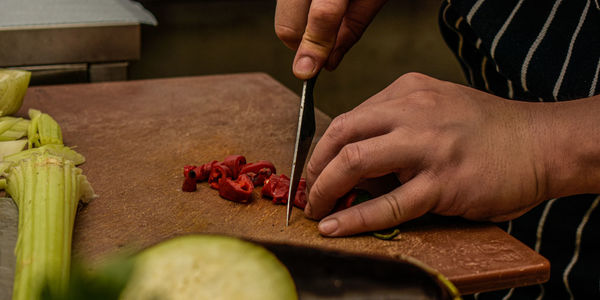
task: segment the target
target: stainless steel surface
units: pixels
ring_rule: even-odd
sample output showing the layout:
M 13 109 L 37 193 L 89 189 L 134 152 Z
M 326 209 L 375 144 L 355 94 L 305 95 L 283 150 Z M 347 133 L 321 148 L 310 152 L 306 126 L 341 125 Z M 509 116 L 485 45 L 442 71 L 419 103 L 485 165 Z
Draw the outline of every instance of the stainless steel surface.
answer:
M 292 203 L 297 190 L 298 185 L 304 166 L 315 132 L 316 127 L 315 122 L 315 118 L 313 92 L 318 75 L 318 73 L 314 77 L 304 82 L 303 86 L 299 112 L 298 124 L 291 173 L 290 186 L 288 196 L 286 214 L 286 225 L 288 227 L 293 205 Z
M 14 249 L 17 239 L 18 211 L 15 204 L 11 198 L 0 198 L 0 299 L 12 299 L 12 292 L 13 280 L 16 258 L 14 254 Z
M 102 25 L 94 24 L 78 24 L 26 27 L 0 27 L 0 39 L 4 47 L 0 47 L 0 67 L 84 63 L 112 62 L 136 60 L 140 59 L 140 25 L 132 23 L 115 24 Z
M 89 64 L 89 76 L 90 82 L 120 81 L 127 80 L 127 69 L 129 64 L 126 62 L 118 62 L 114 63 Z
M 85 63 L 67 64 L 9 67 L 9 69 L 18 69 L 30 71 L 32 74 L 30 84 L 31 86 L 40 85 L 65 84 L 72 83 L 102 82 L 109 81 L 120 81 L 127 80 L 129 62 L 112 62 L 110 63 L 97 63 L 89 64 Z
M 44 65 L 10 67 L 16 69 L 26 70 L 31 72 L 30 86 L 39 85 L 63 84 L 65 83 L 83 83 L 89 81 L 88 70 L 88 65 L 84 63 L 79 63 L 75 64 Z

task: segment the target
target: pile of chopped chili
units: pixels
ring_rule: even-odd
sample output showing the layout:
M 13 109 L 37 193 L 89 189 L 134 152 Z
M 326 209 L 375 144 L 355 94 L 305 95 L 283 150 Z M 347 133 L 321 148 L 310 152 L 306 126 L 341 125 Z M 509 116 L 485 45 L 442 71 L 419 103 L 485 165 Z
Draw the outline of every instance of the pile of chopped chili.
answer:
M 199 166 L 193 165 L 185 165 L 183 174 L 185 178 L 181 189 L 186 192 L 196 191 L 198 182 L 207 181 L 211 188 L 218 190 L 221 197 L 234 202 L 247 203 L 251 201 L 253 188 L 262 185 L 261 195 L 266 198 L 270 198 L 274 204 L 287 204 L 290 182 L 290 178 L 283 174 L 276 174 L 276 168 L 270 161 L 262 160 L 256 162 L 248 163 L 243 155 L 230 155 L 220 162 L 215 160 Z M 338 200 L 333 211 L 338 211 L 368 200 L 370 196 L 363 191 L 353 190 Z M 307 203 L 306 190 L 306 180 L 301 178 L 292 204 L 299 208 L 304 209 Z
M 211 188 L 218 190 L 221 197 L 228 200 L 241 203 L 249 203 L 252 198 L 252 192 L 254 187 L 264 185 L 262 192 L 263 196 L 272 199 L 273 203 L 278 204 L 287 204 L 287 200 L 289 189 L 290 179 L 284 175 L 277 175 L 275 166 L 271 162 L 264 160 L 248 163 L 243 155 L 229 155 L 222 162 L 214 161 L 199 166 L 193 165 L 185 165 L 183 174 L 185 178 L 181 189 L 186 192 L 192 192 L 197 190 L 197 183 L 207 181 Z M 306 205 L 306 182 L 303 177 L 299 183 L 293 204 L 303 210 Z

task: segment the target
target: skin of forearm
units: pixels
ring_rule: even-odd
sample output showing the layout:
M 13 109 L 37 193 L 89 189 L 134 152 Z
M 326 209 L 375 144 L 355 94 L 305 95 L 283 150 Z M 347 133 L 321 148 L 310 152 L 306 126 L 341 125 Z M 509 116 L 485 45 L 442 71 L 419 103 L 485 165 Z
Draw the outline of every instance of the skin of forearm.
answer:
M 534 148 L 542 164 L 540 168 L 542 174 L 539 186 L 547 199 L 585 193 L 600 193 L 600 95 L 592 97 L 569 101 L 549 103 L 529 103 L 532 123 Z

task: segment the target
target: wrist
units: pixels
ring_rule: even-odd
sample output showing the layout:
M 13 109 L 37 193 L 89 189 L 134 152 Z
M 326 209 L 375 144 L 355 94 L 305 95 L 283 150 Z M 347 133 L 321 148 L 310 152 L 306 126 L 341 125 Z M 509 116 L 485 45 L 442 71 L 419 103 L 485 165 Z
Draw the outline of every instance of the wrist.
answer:
M 538 183 L 539 197 L 544 200 L 571 195 L 589 193 L 600 193 L 600 117 L 600 102 L 589 98 L 573 101 L 549 103 L 529 103 L 531 138 Z

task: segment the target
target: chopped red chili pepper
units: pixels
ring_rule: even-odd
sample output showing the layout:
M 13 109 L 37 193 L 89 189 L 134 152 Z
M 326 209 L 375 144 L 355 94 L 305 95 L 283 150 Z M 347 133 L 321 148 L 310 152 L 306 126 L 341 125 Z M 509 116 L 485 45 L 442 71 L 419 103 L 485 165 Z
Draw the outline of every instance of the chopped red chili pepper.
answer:
M 241 174 L 235 181 L 229 178 L 225 177 L 219 180 L 219 195 L 224 198 L 231 201 L 243 203 L 247 203 L 250 202 L 252 193 L 254 187 L 250 178 L 246 174 Z
M 287 198 L 289 190 L 290 179 L 284 174 L 278 175 L 274 174 L 269 177 L 268 181 L 265 181 L 264 187 L 261 191 L 262 195 L 272 198 L 273 203 L 278 204 L 287 204 Z
M 252 180 L 254 185 L 257 186 L 263 185 L 266 179 L 270 177 L 271 175 L 276 173 L 275 165 L 268 161 L 263 160 L 247 164 L 240 170 L 240 174 L 245 174 L 249 176 Z
M 188 192 L 192 192 L 196 191 L 197 186 L 196 185 L 196 175 L 194 171 L 193 170 L 189 170 L 189 172 L 187 172 L 184 182 L 182 186 L 182 191 Z
M 194 168 L 194 170 L 196 173 L 196 178 L 197 182 L 201 182 L 207 180 L 209 177 L 212 169 L 212 165 L 213 165 L 219 162 L 215 160 L 214 161 L 202 165 L 198 167 Z
M 228 167 L 231 170 L 232 178 L 238 178 L 238 177 L 242 168 L 246 163 L 246 159 L 244 156 L 240 155 L 230 155 L 226 157 L 222 163 Z
M 188 165 L 184 167 L 184 172 L 185 180 L 182 189 L 186 191 L 196 191 L 196 183 L 207 179 L 212 189 L 219 189 L 219 194 L 224 198 L 238 202 L 247 203 L 251 196 L 252 190 L 254 186 L 263 185 L 262 194 L 267 197 L 272 198 L 273 203 L 280 204 L 286 204 L 289 191 L 290 178 L 285 175 L 276 175 L 276 170 L 274 164 L 268 161 L 263 160 L 247 164 L 244 156 L 240 155 L 230 155 L 225 158 L 223 162 L 213 161 L 200 166 Z M 294 198 L 293 205 L 303 209 L 306 205 L 306 182 L 304 178 L 301 178 Z
M 193 169 L 197 168 L 197 166 L 193 165 L 188 165 L 184 166 L 184 170 L 183 173 L 184 177 L 187 177 L 188 176 L 188 172 Z
M 232 176 L 231 170 L 225 165 L 221 163 L 216 163 L 212 165 L 210 174 L 208 180 L 209 183 L 212 189 L 219 189 L 219 180 L 222 178 L 231 178 Z
M 293 204 L 297 207 L 303 209 L 304 209 L 307 203 L 306 194 L 306 180 L 302 177 L 299 182 L 297 190 L 294 199 Z
M 290 179 L 284 174 L 279 175 L 273 174 L 265 182 L 262 191 L 261 190 L 262 195 L 271 198 L 274 204 L 287 204 L 287 200 L 289 192 Z M 301 178 L 299 182 L 297 190 L 294 196 L 293 204 L 298 207 L 303 209 L 306 205 L 306 182 L 304 178 Z

